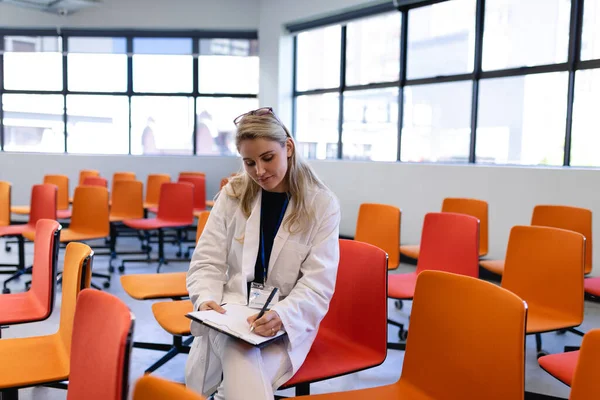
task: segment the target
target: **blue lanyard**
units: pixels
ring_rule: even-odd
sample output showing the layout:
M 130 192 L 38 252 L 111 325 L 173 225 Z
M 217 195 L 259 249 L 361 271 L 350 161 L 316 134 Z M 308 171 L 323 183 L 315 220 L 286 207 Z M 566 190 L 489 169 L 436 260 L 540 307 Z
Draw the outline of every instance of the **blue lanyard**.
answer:
M 261 244 L 260 248 L 261 254 L 261 260 L 263 267 L 263 284 L 266 284 L 267 274 L 267 270 L 268 266 L 266 263 L 265 251 L 264 238 L 264 229 L 261 223 Z M 287 196 L 286 197 L 283 204 L 281 213 L 277 224 L 275 228 L 275 237 L 282 222 L 289 200 Z

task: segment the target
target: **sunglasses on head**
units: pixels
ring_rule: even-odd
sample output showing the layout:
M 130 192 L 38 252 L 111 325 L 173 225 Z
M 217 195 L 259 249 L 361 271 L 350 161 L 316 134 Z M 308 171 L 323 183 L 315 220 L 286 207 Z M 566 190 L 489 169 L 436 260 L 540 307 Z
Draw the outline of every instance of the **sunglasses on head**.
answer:
M 283 126 L 283 124 L 279 120 L 273 111 L 273 107 L 261 107 L 263 108 L 256 109 L 240 115 L 234 119 L 234 124 L 237 126 L 245 116 L 251 115 L 256 116 L 272 115 L 277 121 L 279 124 Z

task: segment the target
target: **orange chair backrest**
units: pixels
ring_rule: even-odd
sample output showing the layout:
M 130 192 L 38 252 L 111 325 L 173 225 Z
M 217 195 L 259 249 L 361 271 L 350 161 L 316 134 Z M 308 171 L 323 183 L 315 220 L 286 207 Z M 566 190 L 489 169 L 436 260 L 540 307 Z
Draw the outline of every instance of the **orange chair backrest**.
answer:
M 419 257 L 417 263 L 417 273 L 427 270 L 439 270 L 478 278 L 479 268 L 479 219 L 468 215 L 455 213 L 443 212 L 441 213 L 428 213 L 425 217 L 422 232 Z
M 111 294 L 91 289 L 85 289 L 80 292 L 77 300 L 74 319 L 71 350 L 69 383 L 67 395 L 67 400 L 126 400 L 128 395 L 128 373 L 133 331 L 133 325 L 132 314 L 123 301 Z
M 398 267 L 399 261 L 400 232 L 401 212 L 399 208 L 390 205 L 366 203 L 360 205 L 358 214 L 356 230 L 354 240 L 371 244 L 380 248 L 387 252 L 388 256 L 388 269 L 394 269 Z
M 584 304 L 584 257 L 585 239 L 583 235 L 572 231 L 549 227 L 533 226 L 516 226 L 511 229 L 505 260 L 505 266 L 501 286 L 513 292 L 525 300 L 532 309 L 536 306 L 542 306 L 562 314 L 579 318 L 583 322 Z
M 59 238 L 61 226 L 57 221 L 48 219 L 40 219 L 36 225 L 36 229 L 34 247 L 34 254 L 31 287 L 28 294 L 37 299 L 37 303 L 47 312 L 44 319 L 50 316 L 53 309 L 55 294 L 57 269 L 59 246 Z
M 132 400 L 204 400 L 205 398 L 188 389 L 183 385 L 150 375 L 145 375 L 136 381 Z
M 185 176 L 205 176 L 207 175 L 203 172 L 188 171 L 184 171 L 179 173 L 178 180 L 182 177 Z
M 470 277 L 436 271 L 425 271 L 418 275 L 402 372 L 398 385 L 409 385 L 423 392 L 423 398 L 440 399 L 469 399 L 473 398 L 491 400 L 524 399 L 526 304 L 516 295 L 491 283 Z
M 57 210 L 67 210 L 69 207 L 69 180 L 68 176 L 64 175 L 44 175 L 44 183 L 56 185 L 58 189 L 57 196 Z
M 78 186 L 80 186 L 84 184 L 85 178 L 89 177 L 93 177 L 100 176 L 100 175 L 99 171 L 95 170 L 81 170 L 79 174 L 79 177 Z
M 194 208 L 202 210 L 206 208 L 206 182 L 204 176 L 194 176 L 188 175 L 186 176 L 181 176 L 178 181 L 191 183 L 194 187 Z
M 114 172 L 112 180 L 113 184 L 117 181 L 124 180 L 136 180 L 136 174 L 133 172 Z
M 328 311 L 319 327 L 353 342 L 359 342 L 382 355 L 382 361 L 386 358 L 387 326 L 387 254 L 381 249 L 370 244 L 351 240 L 339 240 L 340 252 L 340 258 L 335 289 Z M 358 324 L 356 318 L 360 315 L 362 320 Z
M 198 216 L 197 228 L 196 235 L 196 243 L 197 243 L 204 229 L 209 216 L 210 215 L 210 211 L 202 211 Z
M 479 241 L 479 255 L 484 257 L 488 252 L 488 203 L 485 201 L 476 199 L 460 198 L 444 198 L 442 206 L 442 212 L 449 212 L 470 215 L 480 220 L 479 233 L 480 234 Z
M 546 205 L 539 205 L 534 208 L 532 216 L 531 225 L 552 227 L 574 231 L 583 235 L 586 239 L 585 270 L 585 274 L 591 273 L 592 267 L 592 211 L 588 209 L 568 206 Z
M 80 186 L 75 189 L 72 214 L 69 229 L 74 231 L 93 234 L 100 238 L 108 236 L 110 232 L 108 197 L 108 192 L 106 188 L 97 186 Z
M 163 183 L 170 182 L 170 175 L 166 174 L 151 174 L 147 176 L 146 191 L 146 195 L 144 201 L 145 203 L 158 205 L 160 194 L 160 188 Z
M 108 183 L 107 179 L 102 177 L 97 176 L 93 176 L 91 177 L 86 177 L 83 182 L 84 187 L 85 186 L 98 186 L 106 188 L 108 188 Z
M 0 226 L 6 226 L 10 225 L 11 219 L 10 220 L 11 212 L 11 183 L 4 181 L 0 181 Z
M 157 219 L 180 222 L 182 226 L 193 224 L 194 194 L 194 185 L 186 182 L 179 182 L 177 183 L 165 183 L 161 186 L 161 190 L 157 215 Z
M 584 336 L 580 350 L 576 369 L 571 387 L 571 391 L 569 400 L 590 400 L 600 398 L 600 379 L 598 379 L 598 368 L 600 357 L 600 329 L 595 329 L 587 332 Z
M 40 184 L 32 186 L 29 220 L 28 224 L 33 227 L 35 227 L 38 220 L 43 219 L 57 220 L 57 186 L 53 184 Z
M 144 217 L 143 198 L 143 183 L 135 180 L 121 180 L 113 182 L 113 190 L 111 193 L 112 200 L 110 210 L 110 215 L 113 216 L 123 217 L 126 219 L 135 219 Z
M 72 242 L 67 245 L 64 258 L 61 305 L 60 316 L 60 323 L 58 333 L 63 345 L 70 356 L 70 354 L 73 326 L 77 297 L 82 289 L 90 287 L 93 253 L 89 246 L 79 242 Z

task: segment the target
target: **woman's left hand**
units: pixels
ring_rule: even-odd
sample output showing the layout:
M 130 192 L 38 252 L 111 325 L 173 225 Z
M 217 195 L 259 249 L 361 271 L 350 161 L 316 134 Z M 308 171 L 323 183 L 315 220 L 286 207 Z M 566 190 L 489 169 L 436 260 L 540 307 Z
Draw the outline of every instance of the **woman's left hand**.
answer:
M 277 332 L 283 328 L 283 324 L 277 312 L 270 310 L 265 313 L 261 318 L 257 320 L 257 314 L 250 316 L 247 320 L 250 325 L 254 324 L 254 328 L 253 332 L 261 336 L 268 337 L 274 336 Z

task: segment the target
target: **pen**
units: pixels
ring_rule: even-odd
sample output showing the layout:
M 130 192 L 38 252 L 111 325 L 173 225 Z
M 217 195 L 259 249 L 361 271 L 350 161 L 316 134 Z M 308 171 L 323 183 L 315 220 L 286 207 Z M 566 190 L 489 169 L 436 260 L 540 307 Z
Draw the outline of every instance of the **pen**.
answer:
M 262 308 L 257 317 L 256 320 L 260 319 L 264 314 L 266 311 L 269 304 L 272 300 L 278 289 L 275 287 L 272 291 Z M 250 329 L 250 332 L 253 332 L 254 328 L 254 323 L 253 323 Z

